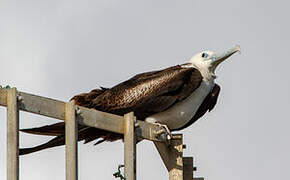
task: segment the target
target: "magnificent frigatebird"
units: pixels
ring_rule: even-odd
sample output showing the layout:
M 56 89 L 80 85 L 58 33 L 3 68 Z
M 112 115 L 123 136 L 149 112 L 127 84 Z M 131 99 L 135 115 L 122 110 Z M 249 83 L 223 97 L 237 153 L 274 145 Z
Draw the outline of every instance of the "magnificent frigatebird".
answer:
M 72 98 L 77 105 L 119 115 L 123 115 L 126 113 L 133 111 L 138 120 L 144 120 L 151 123 L 156 123 L 161 125 L 172 131 L 184 129 L 192 124 L 207 112 L 213 109 L 217 101 L 220 90 L 220 86 L 215 83 L 216 76 L 214 71 L 218 65 L 235 53 L 240 51 L 240 47 L 237 45 L 224 53 L 218 54 L 211 51 L 204 51 L 193 56 L 188 63 L 174 66 L 161 70 L 148 72 L 139 74 L 111 88 L 103 88 L 95 89 L 88 93 L 84 93 L 77 95 Z M 23 132 L 41 135 L 57 136 L 48 142 L 35 147 L 20 149 L 19 155 L 27 154 L 44 149 L 62 145 L 65 143 L 64 133 L 65 125 L 63 121 L 52 125 L 29 129 L 22 129 Z M 114 141 L 123 138 L 121 134 L 114 133 L 103 130 L 85 126 L 79 124 L 78 131 L 78 140 L 87 143 L 97 139 L 96 144 L 106 141 Z

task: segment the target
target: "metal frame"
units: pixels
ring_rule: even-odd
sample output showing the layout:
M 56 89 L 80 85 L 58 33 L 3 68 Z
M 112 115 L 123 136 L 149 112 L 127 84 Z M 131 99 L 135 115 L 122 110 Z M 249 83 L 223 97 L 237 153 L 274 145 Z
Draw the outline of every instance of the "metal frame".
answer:
M 133 112 L 124 115 L 123 117 L 75 105 L 73 101 L 67 103 L 52 99 L 17 91 L 16 88 L 8 89 L 4 89 L 0 88 L 0 106 L 7 106 L 7 180 L 19 180 L 19 110 L 33 113 L 58 119 L 65 121 L 65 128 L 66 170 L 66 180 L 78 180 L 78 170 L 77 163 L 78 159 L 77 144 L 78 135 L 77 130 L 78 123 L 80 124 L 113 132 L 124 134 L 124 156 L 125 174 L 126 180 L 136 180 L 136 139 L 141 138 L 153 141 L 169 173 L 169 180 L 203 180 L 203 178 L 193 178 L 193 172 L 194 170 L 192 157 L 183 157 L 183 147 L 182 134 L 175 134 L 170 141 L 166 141 L 166 131 L 160 126 L 142 121 L 136 119 Z

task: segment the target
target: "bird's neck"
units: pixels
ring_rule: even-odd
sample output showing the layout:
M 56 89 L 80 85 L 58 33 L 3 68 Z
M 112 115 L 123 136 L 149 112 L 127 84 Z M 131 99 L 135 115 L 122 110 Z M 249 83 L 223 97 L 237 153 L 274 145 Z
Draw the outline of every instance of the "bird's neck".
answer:
M 203 78 L 203 81 L 208 82 L 214 81 L 215 78 L 216 80 L 216 75 L 211 71 L 207 68 L 200 67 L 196 67 L 200 72 Z

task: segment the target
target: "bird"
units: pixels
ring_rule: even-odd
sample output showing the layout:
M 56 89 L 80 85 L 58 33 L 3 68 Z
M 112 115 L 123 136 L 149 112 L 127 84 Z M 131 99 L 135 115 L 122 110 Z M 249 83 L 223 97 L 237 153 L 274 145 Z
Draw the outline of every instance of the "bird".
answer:
M 216 78 L 215 71 L 218 66 L 224 61 L 237 52 L 240 52 L 240 46 L 237 45 L 222 53 L 216 53 L 212 51 L 206 50 L 196 54 L 186 63 L 170 67 L 160 70 L 152 71 L 138 74 L 129 79 L 110 88 L 101 87 L 93 90 L 87 93 L 81 93 L 70 99 L 77 105 L 93 109 L 118 115 L 122 115 L 133 111 L 137 119 L 163 126 L 169 131 L 178 131 L 189 127 L 206 113 L 212 111 L 217 102 L 221 87 L 215 83 Z M 63 121 L 55 124 L 35 128 L 23 129 L 21 131 L 27 133 L 39 135 L 56 136 L 52 139 L 44 144 L 32 147 L 19 149 L 19 154 L 23 155 L 58 146 L 65 145 L 65 125 Z M 90 142 L 95 141 L 94 145 L 107 141 L 112 142 L 123 138 L 124 135 L 82 125 L 78 125 L 78 141 L 84 141 L 85 144 Z

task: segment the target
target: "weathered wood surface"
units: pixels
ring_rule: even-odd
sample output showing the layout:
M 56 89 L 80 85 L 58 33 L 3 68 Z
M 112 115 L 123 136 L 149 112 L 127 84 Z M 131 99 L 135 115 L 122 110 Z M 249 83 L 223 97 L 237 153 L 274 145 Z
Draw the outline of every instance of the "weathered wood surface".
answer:
M 18 180 L 19 178 L 19 130 L 19 113 L 17 103 L 17 93 L 16 88 L 12 88 L 7 91 L 6 101 L 7 103 L 7 180 Z
M 162 142 L 154 142 L 155 145 L 169 173 L 169 180 L 183 180 L 183 157 L 182 159 L 183 153 L 182 134 L 174 134 L 170 142 L 170 144 L 169 146 Z
M 186 180 L 192 180 L 193 178 L 193 157 L 183 157 L 183 179 Z
M 77 149 L 78 135 L 77 126 L 78 124 L 76 120 L 75 111 L 75 106 L 73 101 L 66 103 L 65 108 L 65 142 L 66 142 L 65 146 L 66 156 L 66 180 L 77 180 L 78 178 L 78 153 Z
M 19 105 L 19 110 L 37 114 L 45 116 L 62 120 L 65 120 L 65 102 L 60 101 L 44 97 L 34 95 L 22 92 L 16 92 L 20 98 Z M 124 134 L 124 129 L 123 131 L 124 123 L 124 117 L 100 111 L 79 106 L 74 106 L 79 109 L 78 112 L 81 112 L 77 115 L 77 119 L 80 124 L 88 126 L 106 130 L 117 133 Z M 146 139 L 154 141 L 165 141 L 165 138 L 160 138 L 156 137 L 156 132 L 160 131 L 163 128 L 157 125 L 138 120 L 136 123 L 138 126 L 136 132 L 137 136 Z M 7 89 L 0 89 L 0 105 L 7 106 L 7 99 L 6 101 L 7 93 Z
M 0 88 L 0 106 L 7 106 L 7 118 L 9 122 L 7 122 L 7 132 L 8 136 L 7 143 L 7 178 L 10 180 L 17 180 L 19 177 L 19 171 L 18 148 L 19 144 L 18 139 L 18 114 L 19 110 L 33 113 L 62 120 L 67 120 L 69 121 L 67 129 L 76 129 L 77 127 L 77 123 L 71 123 L 75 118 L 79 124 L 102 129 L 122 134 L 130 133 L 134 132 L 126 130 L 132 128 L 132 114 L 127 114 L 125 118 L 130 120 L 124 120 L 124 117 L 86 108 L 75 105 L 70 102 L 66 106 L 65 102 L 21 92 L 17 92 L 15 88 L 9 90 Z M 190 165 L 190 160 L 186 158 L 182 158 L 182 135 L 174 135 L 168 147 L 168 141 L 160 136 L 156 137 L 156 133 L 164 129 L 157 125 L 138 120 L 135 122 L 133 117 L 134 130 L 136 136 L 146 139 L 154 141 L 154 142 L 169 173 L 169 180 L 181 180 L 191 176 L 193 166 Z M 76 131 L 70 132 L 67 130 L 67 137 L 71 136 L 75 137 L 75 140 L 72 137 L 72 142 L 67 142 L 74 150 L 73 154 L 68 155 L 76 157 L 68 158 L 76 162 L 69 163 L 71 168 L 77 169 L 77 147 L 76 138 L 77 139 Z M 132 155 L 132 152 L 136 153 L 136 146 L 132 146 L 132 139 L 128 140 L 131 135 L 124 135 L 128 138 L 124 144 L 131 144 L 131 158 L 128 152 L 126 159 L 130 159 L 130 169 L 134 171 L 133 176 L 130 180 L 136 178 L 136 154 Z M 73 172 L 73 176 L 77 179 L 77 171 L 73 170 L 67 170 L 67 172 Z M 203 178 L 193 178 L 193 180 L 203 180 Z M 74 179 L 71 175 L 68 179 Z
M 124 115 L 124 163 L 125 167 L 124 168 L 124 172 L 126 180 L 136 180 L 136 140 L 135 129 L 135 125 L 134 121 L 135 121 L 134 113 L 132 112 L 129 113 Z

